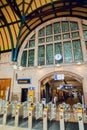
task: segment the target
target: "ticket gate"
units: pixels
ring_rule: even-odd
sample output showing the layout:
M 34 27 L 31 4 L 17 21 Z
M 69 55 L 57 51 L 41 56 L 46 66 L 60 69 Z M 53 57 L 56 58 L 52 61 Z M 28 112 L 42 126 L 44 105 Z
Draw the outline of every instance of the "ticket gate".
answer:
M 22 113 L 23 119 L 28 117 L 28 112 L 29 108 L 31 105 L 32 104 L 28 103 L 28 101 L 26 101 L 22 103 L 22 108 L 23 106 Z
M 28 109 L 28 128 L 31 129 L 32 129 L 32 120 L 34 113 L 34 111 L 35 107 L 33 103 L 31 103 L 30 107 Z
M 17 101 L 12 101 L 11 104 L 12 109 L 11 114 L 12 117 L 15 117 L 16 109 L 17 105 L 19 105 L 21 103 Z
M 29 109 L 31 105 L 31 104 L 26 101 L 21 104 L 20 102 L 15 103 L 13 106 L 12 112 L 12 116 L 16 117 L 15 118 L 14 122 L 15 126 L 18 126 L 19 124 L 19 119 L 23 119 L 21 118 L 25 119 L 23 118 L 28 118 Z
M 17 101 L 12 101 L 9 106 L 10 106 L 10 112 L 9 110 L 8 112 L 8 108 L 7 111 L 7 115 L 8 113 L 9 112 L 9 116 L 10 115 L 13 119 L 14 117 L 14 125 L 17 126 L 18 126 L 19 119 L 19 115 L 21 108 L 20 110 L 21 106 L 21 103 Z
M 68 120 L 70 117 L 69 111 L 70 109 L 70 105 L 65 103 L 61 103 L 63 104 L 59 104 L 58 109 L 59 113 L 60 125 L 60 130 L 65 130 L 65 127 L 64 120 Z
M 43 117 L 43 104 L 41 103 L 37 103 L 35 107 L 35 116 L 36 120 Z
M 10 103 L 6 101 L 6 103 L 4 100 L 3 111 L 4 109 L 3 114 L 3 125 L 5 125 L 7 120 L 7 116 L 9 116 L 11 112 L 11 107 Z
M 19 118 L 22 113 L 22 104 L 20 103 L 16 106 L 15 110 L 16 108 L 15 113 L 15 126 L 18 126 L 19 120 Z
M 83 111 L 82 104 L 80 103 L 76 103 L 78 104 L 74 104 L 73 107 L 74 116 L 75 120 L 79 121 L 78 122 L 79 128 L 79 130 L 84 130 L 83 116 Z
M 3 115 L 4 111 L 4 107 L 8 104 L 8 101 L 0 99 L 0 115 Z
M 47 130 L 48 122 L 47 123 L 48 113 L 47 115 L 48 111 L 48 106 L 44 106 L 43 113 L 43 130 Z
M 49 112 L 48 117 L 50 121 L 51 121 L 56 118 L 56 105 L 52 103 L 50 103 L 49 106 Z

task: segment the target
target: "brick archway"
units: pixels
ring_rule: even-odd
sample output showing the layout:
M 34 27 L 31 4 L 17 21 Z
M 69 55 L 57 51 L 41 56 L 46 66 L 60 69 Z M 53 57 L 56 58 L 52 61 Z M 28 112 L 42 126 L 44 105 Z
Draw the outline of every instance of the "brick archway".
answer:
M 42 88 L 42 86 L 43 88 L 46 83 L 50 83 L 50 81 L 54 80 L 54 74 L 63 74 L 67 77 L 71 77 L 70 78 L 75 80 L 76 82 L 77 80 L 77 84 L 78 82 L 81 86 L 82 91 L 83 93 L 83 77 L 82 77 L 79 75 L 75 73 L 68 71 L 54 71 L 56 72 L 52 72 L 45 75 L 41 78 L 39 84 L 40 82 L 40 86 L 39 89 L 40 87 L 39 91 L 40 89 L 40 94 L 41 94 L 39 99 L 41 100 L 42 92 L 43 91 Z
M 83 77 L 82 77 L 79 75 L 75 73 L 68 71 L 56 71 L 54 72 L 48 73 L 48 74 L 44 76 L 40 79 L 40 84 L 41 82 L 45 83 L 49 81 L 49 80 L 54 78 L 54 74 L 62 74 L 72 77 L 81 83 L 82 83 Z

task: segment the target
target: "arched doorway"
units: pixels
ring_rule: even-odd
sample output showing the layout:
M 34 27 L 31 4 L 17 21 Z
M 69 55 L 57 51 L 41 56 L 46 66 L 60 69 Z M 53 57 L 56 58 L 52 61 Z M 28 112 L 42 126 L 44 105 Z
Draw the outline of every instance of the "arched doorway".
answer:
M 53 72 L 44 76 L 40 81 L 40 93 L 41 93 L 40 97 L 42 101 L 42 98 L 46 98 L 46 101 L 47 103 L 51 101 L 54 102 L 55 96 L 57 97 L 56 100 L 57 98 L 57 103 L 65 102 L 70 104 L 71 105 L 72 105 L 78 102 L 83 103 L 83 81 L 82 83 L 83 78 L 80 76 L 74 73 L 66 71 L 62 72 L 64 71 L 60 71 L 56 72 Z M 55 77 L 56 76 L 58 77 Z

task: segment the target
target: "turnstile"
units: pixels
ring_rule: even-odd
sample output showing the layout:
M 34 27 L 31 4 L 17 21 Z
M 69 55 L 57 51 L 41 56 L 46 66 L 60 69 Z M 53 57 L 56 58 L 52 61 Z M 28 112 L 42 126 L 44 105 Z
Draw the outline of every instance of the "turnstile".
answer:
M 78 122 L 79 128 L 79 130 L 84 130 L 84 126 L 83 117 L 83 111 L 82 104 L 80 103 L 76 103 L 78 104 L 74 104 L 73 107 L 74 116 L 75 120 L 79 121 Z
M 69 111 L 70 109 L 70 105 L 65 103 L 61 103 L 63 104 L 59 104 L 58 107 L 59 112 L 60 126 L 60 130 L 65 130 L 65 124 L 64 120 L 68 120 L 70 117 Z

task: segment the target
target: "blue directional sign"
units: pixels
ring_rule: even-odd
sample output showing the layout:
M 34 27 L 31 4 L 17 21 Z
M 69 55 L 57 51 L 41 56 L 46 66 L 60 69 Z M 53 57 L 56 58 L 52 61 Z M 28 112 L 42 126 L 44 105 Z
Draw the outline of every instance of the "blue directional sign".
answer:
M 29 87 L 28 90 L 35 90 L 35 87 Z

